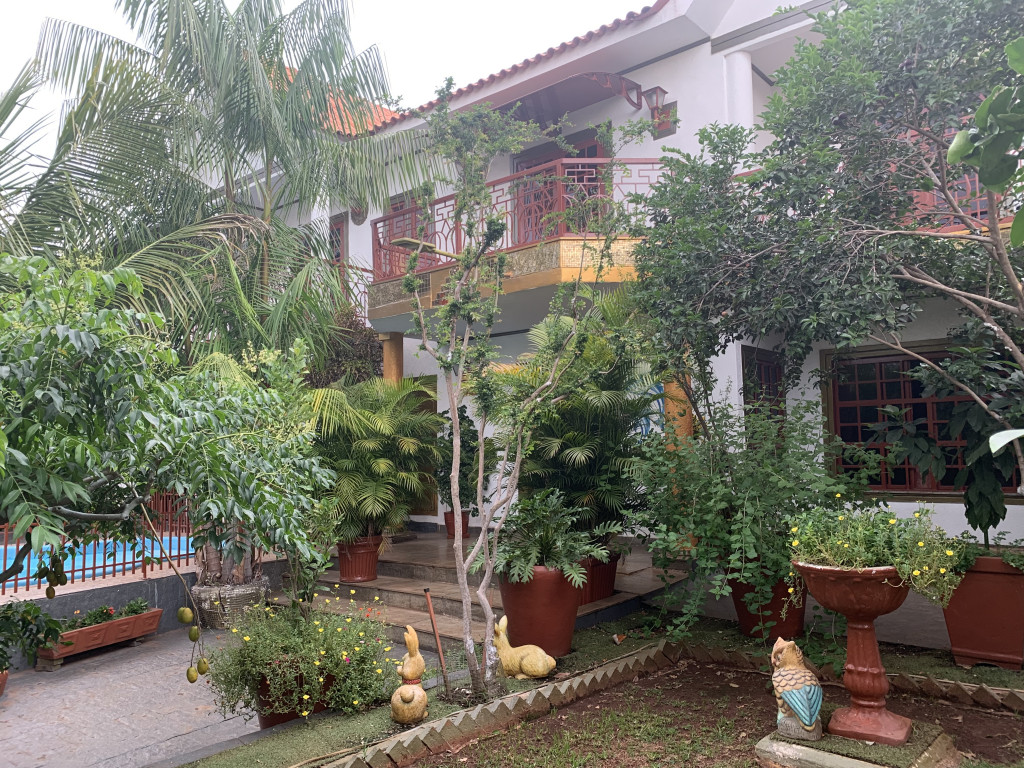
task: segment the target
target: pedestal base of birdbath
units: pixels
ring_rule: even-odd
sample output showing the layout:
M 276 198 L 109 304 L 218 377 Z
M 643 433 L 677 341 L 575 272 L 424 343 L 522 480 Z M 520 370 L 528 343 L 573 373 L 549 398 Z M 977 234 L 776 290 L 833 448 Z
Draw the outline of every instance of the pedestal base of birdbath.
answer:
M 911 720 L 886 710 L 886 695 L 890 687 L 881 661 L 874 624 L 877 617 L 894 611 L 903 603 L 909 592 L 909 587 L 901 582 L 895 568 L 885 567 L 849 570 L 798 563 L 793 563 L 804 579 L 809 591 L 822 606 L 845 615 L 848 621 L 847 636 L 847 658 L 843 682 L 851 696 L 851 707 L 838 709 L 832 716 L 826 731 L 837 736 L 897 746 L 905 744 L 910 736 L 912 725 Z

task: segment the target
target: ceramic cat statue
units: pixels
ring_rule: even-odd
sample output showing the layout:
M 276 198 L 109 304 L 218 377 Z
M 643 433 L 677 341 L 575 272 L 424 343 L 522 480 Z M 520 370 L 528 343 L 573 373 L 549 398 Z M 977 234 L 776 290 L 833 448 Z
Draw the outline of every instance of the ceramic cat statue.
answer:
M 554 670 L 557 662 L 541 648 L 535 645 L 527 645 L 515 647 L 511 647 L 507 634 L 507 617 L 503 616 L 495 627 L 495 636 L 494 640 L 497 652 L 504 671 L 507 676 L 519 679 L 548 677 Z
M 407 625 L 404 637 L 407 652 L 397 670 L 403 681 L 391 698 L 392 719 L 399 724 L 409 724 L 419 722 L 426 718 L 428 699 L 421 683 L 421 677 L 425 669 L 425 662 L 419 651 L 418 635 L 412 626 Z
M 793 641 L 788 641 L 778 638 L 772 650 L 771 659 L 773 670 L 772 680 L 778 708 L 777 723 L 778 732 L 785 737 L 811 741 L 822 739 L 822 725 L 820 715 L 823 696 L 821 687 L 816 675 L 804 665 L 803 654 Z

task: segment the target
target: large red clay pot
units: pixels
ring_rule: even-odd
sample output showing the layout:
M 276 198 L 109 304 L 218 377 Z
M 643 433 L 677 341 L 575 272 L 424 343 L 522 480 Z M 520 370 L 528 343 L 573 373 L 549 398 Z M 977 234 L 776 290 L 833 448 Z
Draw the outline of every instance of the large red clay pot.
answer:
M 581 590 L 580 605 L 598 601 L 612 596 L 615 590 L 615 582 L 620 555 L 615 554 L 610 556 L 608 562 L 604 563 L 594 558 L 586 558 L 581 561 L 586 571 L 586 581 Z
M 851 696 L 851 707 L 835 710 L 827 728 L 828 732 L 840 736 L 898 746 L 907 742 L 912 729 L 912 721 L 889 711 L 885 703 L 889 685 L 881 660 L 874 625 L 875 619 L 900 607 L 909 593 L 909 586 L 902 583 L 894 567 L 878 567 L 859 570 L 850 570 L 793 562 L 803 577 L 810 593 L 823 607 L 839 612 L 847 618 L 847 659 L 843 681 Z
M 771 598 L 767 604 L 763 605 L 757 613 L 751 611 L 743 597 L 753 591 L 753 587 L 739 581 L 729 580 L 732 591 L 731 595 L 737 615 L 740 630 L 744 635 L 772 640 L 780 637 L 787 640 L 803 637 L 806 601 L 801 600 L 799 605 L 789 605 L 783 619 L 782 612 L 790 596 L 788 583 L 782 579 L 774 585 Z M 762 632 L 757 630 L 760 624 L 771 621 L 775 623 Z
M 979 557 L 958 586 L 944 613 L 954 659 L 959 666 L 970 666 L 983 662 L 992 663 L 1007 669 L 1021 669 L 1024 662 L 1024 572 L 1007 564 L 999 557 Z
M 535 566 L 533 578 L 528 582 L 514 583 L 501 579 L 500 590 L 504 612 L 508 619 L 508 634 L 511 645 L 515 646 L 531 644 L 539 646 L 555 658 L 567 655 L 570 651 L 581 590 L 573 587 L 560 570 L 550 569 L 543 566 Z
M 338 543 L 339 578 L 340 582 L 355 583 L 376 580 L 379 549 L 382 541 L 382 536 L 360 537 L 350 544 Z
M 8 680 L 9 674 L 9 670 L 0 671 L 0 696 L 2 696 L 6 686 Z
M 268 680 L 263 677 L 258 690 L 258 702 L 259 710 L 257 714 L 259 729 L 267 729 L 304 716 L 299 712 L 271 712 L 267 711 L 270 707 L 270 692 Z M 327 709 L 327 704 L 321 700 L 317 700 L 307 712 L 312 715 Z M 334 683 L 335 679 L 333 675 L 327 675 L 321 690 L 326 692 Z M 300 687 L 303 683 L 302 675 L 296 675 L 296 685 Z
M 444 522 L 448 539 L 454 539 L 456 534 L 455 521 L 455 516 L 453 511 L 448 511 L 444 513 Z M 462 535 L 464 540 L 468 537 L 469 531 L 469 513 L 462 513 Z

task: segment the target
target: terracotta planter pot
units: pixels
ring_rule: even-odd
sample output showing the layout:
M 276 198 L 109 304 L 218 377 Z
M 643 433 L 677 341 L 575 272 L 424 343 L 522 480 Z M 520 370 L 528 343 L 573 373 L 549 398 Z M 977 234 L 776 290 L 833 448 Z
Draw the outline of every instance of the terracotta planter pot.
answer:
M 454 516 L 454 512 L 448 511 L 444 513 L 444 522 L 446 529 L 448 539 L 454 539 L 456 534 Z M 469 536 L 469 513 L 462 513 L 462 535 L 464 540 Z
M 508 632 L 510 643 L 514 646 L 530 644 L 539 646 L 555 658 L 567 655 L 570 651 L 581 590 L 573 587 L 560 570 L 554 570 L 541 566 L 535 566 L 532 581 L 515 584 L 502 579 L 500 585 L 503 609 L 508 619 Z
M 0 671 L 0 696 L 2 696 L 6 686 L 8 680 L 9 674 L 9 670 Z
M 1024 662 L 1024 572 L 1005 563 L 1000 557 L 979 557 L 957 588 L 944 613 L 954 659 L 959 666 L 970 666 L 983 662 L 992 663 L 1004 668 L 1019 670 Z
M 614 594 L 615 583 L 620 554 L 613 554 L 607 563 L 603 563 L 593 558 L 585 558 L 582 562 L 586 571 L 586 582 L 581 590 L 580 606 L 610 597 Z
M 62 633 L 59 642 L 55 647 L 40 648 L 37 657 L 49 660 L 56 660 L 87 651 L 141 637 L 156 632 L 164 609 L 154 609 L 138 615 L 120 618 L 99 624 Z
M 263 677 L 258 690 L 258 701 L 260 709 L 257 713 L 257 718 L 260 729 L 267 729 L 304 716 L 299 712 L 262 712 L 270 708 L 269 693 L 269 685 L 267 680 Z M 317 700 L 309 711 L 314 714 L 327 709 L 327 704 L 321 700 Z M 327 675 L 320 692 L 327 691 L 334 682 L 335 678 L 331 675 Z M 303 679 L 300 674 L 297 678 L 297 687 L 303 685 Z
M 339 569 L 339 578 L 341 582 L 355 583 L 376 580 L 379 550 L 383 536 L 361 537 L 350 544 L 338 543 Z
M 788 583 L 784 580 L 780 580 L 774 585 L 771 598 L 757 613 L 750 610 L 743 598 L 754 590 L 751 586 L 731 579 L 732 598 L 737 615 L 740 630 L 744 635 L 772 640 L 780 637 L 789 640 L 803 636 L 806 603 L 803 599 L 799 606 L 789 604 L 784 619 L 781 612 L 790 596 Z M 772 626 L 761 632 L 757 628 L 761 623 L 770 621 L 775 622 Z
M 821 605 L 844 615 L 848 619 L 847 642 L 847 660 L 843 682 L 851 696 L 851 707 L 835 710 L 826 730 L 834 735 L 898 746 L 907 742 L 912 729 L 912 721 L 887 710 L 885 700 L 889 685 L 880 657 L 874 625 L 875 619 L 900 607 L 909 593 L 909 586 L 901 583 L 894 567 L 879 567 L 860 570 L 847 570 L 794 562 L 794 567 L 802 574 L 810 593 Z

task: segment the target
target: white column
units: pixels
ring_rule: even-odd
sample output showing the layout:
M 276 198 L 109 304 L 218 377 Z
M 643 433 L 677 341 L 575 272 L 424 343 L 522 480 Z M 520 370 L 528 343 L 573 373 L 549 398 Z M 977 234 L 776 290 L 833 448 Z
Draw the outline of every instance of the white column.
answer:
M 725 55 L 726 110 L 728 122 L 748 128 L 754 128 L 753 74 L 751 56 L 748 51 L 735 51 Z

